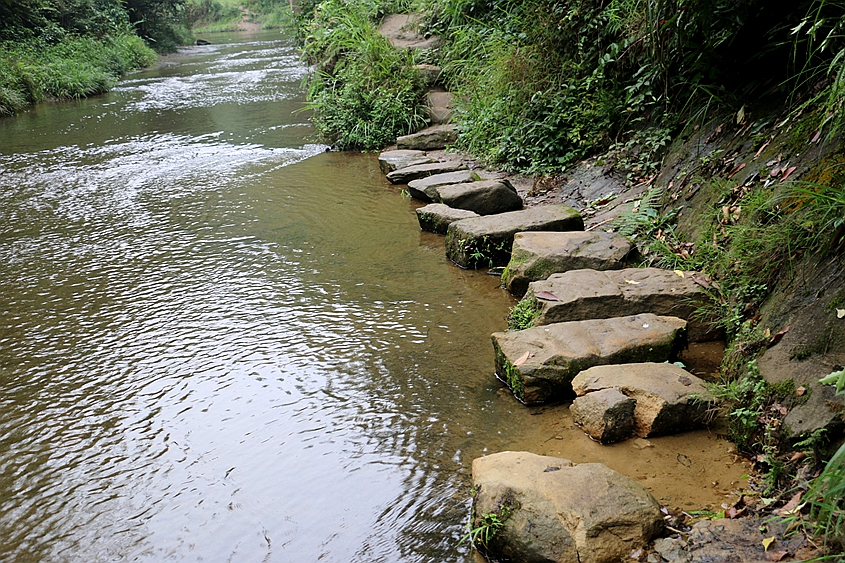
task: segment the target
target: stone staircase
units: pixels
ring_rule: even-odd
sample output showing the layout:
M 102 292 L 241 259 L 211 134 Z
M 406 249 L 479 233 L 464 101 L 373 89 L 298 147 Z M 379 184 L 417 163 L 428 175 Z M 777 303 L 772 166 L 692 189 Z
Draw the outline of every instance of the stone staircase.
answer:
M 702 273 L 631 267 L 637 260 L 636 249 L 624 236 L 603 232 L 585 232 L 583 220 L 577 210 L 562 204 L 523 208 L 523 201 L 509 181 L 484 170 L 471 170 L 461 161 L 438 159 L 429 152 L 447 147 L 449 138 L 433 139 L 447 128 L 440 126 L 400 139 L 396 146 L 430 147 L 384 151 L 379 157 L 380 167 L 392 183 L 407 184 L 410 196 L 428 204 L 416 210 L 421 229 L 445 235 L 445 255 L 461 268 L 505 267 L 501 281 L 517 297 L 524 295 L 521 307 L 534 313 L 533 325 L 522 330 L 492 333 L 496 374 L 525 406 L 573 399 L 571 412 L 576 423 L 595 440 L 605 443 L 631 438 L 676 433 L 701 426 L 711 403 L 702 380 L 673 363 L 687 343 L 719 339 L 722 335 L 696 313 L 709 298 L 707 291 L 713 283 Z

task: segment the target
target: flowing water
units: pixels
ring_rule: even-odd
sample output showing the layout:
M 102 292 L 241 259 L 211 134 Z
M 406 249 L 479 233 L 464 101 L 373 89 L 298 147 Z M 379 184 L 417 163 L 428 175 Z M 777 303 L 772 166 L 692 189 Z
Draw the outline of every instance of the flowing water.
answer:
M 190 48 L 158 68 L 131 76 L 105 97 L 43 106 L 0 122 L 0 560 L 9 562 L 216 561 L 354 562 L 469 561 L 470 548 L 459 543 L 469 510 L 470 460 L 487 452 L 518 449 L 606 463 L 646 483 L 662 501 L 679 506 L 716 505 L 743 471 L 725 443 L 709 432 L 602 448 L 573 428 L 565 407 L 525 409 L 494 380 L 489 332 L 502 329 L 511 299 L 492 276 L 459 270 L 445 260 L 441 237 L 419 233 L 411 201 L 381 175 L 374 155 L 330 153 L 307 139 L 313 132 L 301 112 L 305 72 L 291 43 L 275 34 L 213 36 L 216 45 Z

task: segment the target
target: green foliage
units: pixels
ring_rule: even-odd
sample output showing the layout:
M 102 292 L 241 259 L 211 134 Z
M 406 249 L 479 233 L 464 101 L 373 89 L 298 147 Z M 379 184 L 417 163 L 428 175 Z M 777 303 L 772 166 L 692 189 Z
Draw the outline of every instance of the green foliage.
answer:
M 815 530 L 819 535 L 823 535 L 827 546 L 845 546 L 845 444 L 843 444 L 830 459 L 820 475 L 811 482 L 808 492 L 804 497 L 810 506 L 809 516 L 815 523 Z M 838 370 L 819 380 L 823 384 L 835 384 L 837 388 L 837 394 L 841 394 L 845 383 L 845 370 Z
M 315 7 L 311 18 L 303 26 L 305 56 L 317 69 L 309 83 L 308 108 L 314 111 L 314 119 L 318 132 L 341 149 L 378 149 L 394 141 L 397 136 L 410 133 L 424 125 L 423 98 L 417 72 L 412 68 L 415 61 L 411 52 L 395 50 L 378 32 L 373 20 L 380 12 L 380 4 L 362 2 L 348 3 L 343 0 L 325 0 Z
M 0 49 L 0 114 L 13 114 L 29 104 L 51 99 L 77 98 L 105 92 L 113 86 L 119 76 L 128 71 L 152 64 L 156 59 L 155 53 L 147 47 L 139 37 L 128 33 L 117 36 L 106 36 L 98 40 L 90 37 L 70 38 L 58 44 L 45 46 L 38 41 L 25 43 L 4 43 Z
M 196 32 L 207 32 L 236 30 L 242 18 L 240 3 L 236 1 L 206 0 L 187 0 L 184 9 L 185 22 Z
M 513 307 L 510 310 L 507 318 L 509 330 L 515 331 L 522 330 L 533 327 L 536 320 L 539 315 L 539 304 L 537 300 L 532 294 L 522 299 Z
M 475 546 L 485 552 L 488 548 L 489 542 L 493 539 L 504 526 L 506 522 L 513 514 L 513 507 L 506 503 L 500 507 L 498 512 L 493 512 L 485 513 L 475 518 L 473 522 L 467 525 L 468 531 L 458 544 L 468 540 Z

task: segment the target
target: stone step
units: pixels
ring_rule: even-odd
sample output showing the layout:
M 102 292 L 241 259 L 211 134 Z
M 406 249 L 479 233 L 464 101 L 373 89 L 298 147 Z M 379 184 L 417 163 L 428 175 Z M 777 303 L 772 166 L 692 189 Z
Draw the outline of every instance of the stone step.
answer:
M 439 83 L 442 73 L 442 68 L 438 66 L 424 63 L 425 64 L 418 64 L 413 67 L 416 71 L 421 81 L 425 86 L 432 87 Z
M 708 303 L 709 298 L 703 287 L 696 282 L 706 283 L 704 274 L 693 272 L 680 272 L 683 277 L 672 271 L 655 268 L 628 268 L 620 270 L 599 271 L 586 269 L 551 275 L 547 280 L 531 282 L 525 298 L 536 298 L 538 313 L 534 326 L 563 322 L 616 317 L 648 312 L 656 314 L 678 317 L 689 321 L 689 340 L 694 341 L 718 340 L 723 334 L 710 323 L 696 314 L 700 307 Z
M 610 364 L 673 360 L 686 343 L 685 335 L 687 322 L 681 319 L 647 313 L 623 317 L 551 324 L 514 332 L 499 332 L 492 335 L 497 376 L 508 385 L 519 400 L 528 405 L 572 397 L 572 380 L 581 371 L 594 366 Z
M 437 160 L 426 155 L 425 151 L 413 150 L 391 150 L 389 151 L 383 151 L 378 158 L 380 168 L 382 173 L 387 174 L 395 170 L 417 165 L 435 163 Z
M 442 186 L 472 182 L 476 181 L 480 179 L 479 175 L 473 171 L 463 169 L 458 171 L 439 173 L 430 176 L 419 178 L 408 182 L 408 191 L 413 198 L 430 203 L 435 202 L 439 203 L 440 199 L 438 189 Z
M 520 210 L 523 208 L 523 200 L 507 179 L 492 179 L 454 185 L 447 185 L 437 188 L 439 201 L 451 207 L 475 212 L 479 215 L 491 215 Z
M 607 270 L 623 268 L 633 248 L 632 243 L 625 237 L 619 234 L 603 232 L 522 232 L 515 235 L 510 261 L 502 277 L 502 281 L 513 295 L 520 297 L 524 295 L 530 282 L 544 280 L 553 274 L 582 269 Z
M 432 124 L 445 124 L 451 121 L 455 104 L 454 95 L 450 92 L 445 91 L 441 89 L 433 89 L 426 93 L 426 109 L 429 119 Z
M 666 363 L 637 363 L 629 364 L 596 366 L 580 372 L 572 381 L 572 387 L 577 396 L 570 409 L 574 421 L 578 424 L 593 438 L 603 443 L 617 442 L 636 435 L 642 437 L 672 434 L 701 427 L 705 424 L 707 413 L 713 403 L 703 381 L 677 365 Z
M 583 231 L 583 221 L 579 213 L 571 207 L 564 205 L 549 205 L 534 207 L 523 210 L 466 219 L 452 223 L 447 231 L 446 246 L 447 257 L 461 267 L 472 268 L 503 266 L 508 262 L 514 237 L 517 232 L 530 231 Z
M 406 184 L 415 180 L 435 175 L 453 172 L 467 168 L 460 162 L 433 162 L 433 163 L 413 165 L 397 169 L 387 174 L 387 179 L 394 184 Z
M 444 204 L 438 203 L 434 203 L 415 209 L 419 223 L 422 230 L 438 234 L 445 235 L 450 224 L 458 220 L 480 216 L 476 213 L 465 210 L 452 208 Z
M 443 124 L 429 127 L 413 134 L 398 137 L 396 143 L 398 149 L 427 150 L 439 150 L 455 143 L 458 135 L 456 126 L 453 124 Z

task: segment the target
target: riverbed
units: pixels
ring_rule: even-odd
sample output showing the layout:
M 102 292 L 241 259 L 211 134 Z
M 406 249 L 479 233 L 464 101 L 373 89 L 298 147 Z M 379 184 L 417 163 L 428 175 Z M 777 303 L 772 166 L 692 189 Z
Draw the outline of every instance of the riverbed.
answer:
M 9 562 L 218 561 L 434 562 L 471 560 L 470 548 L 460 542 L 468 516 L 471 459 L 501 450 L 527 450 L 582 461 L 602 461 L 648 485 L 660 501 L 674 507 L 716 507 L 743 483 L 744 464 L 715 430 L 602 447 L 572 426 L 566 407 L 523 408 L 494 378 L 490 332 L 506 328 L 505 315 L 514 302 L 494 276 L 457 269 L 444 257 L 442 237 L 419 232 L 412 201 L 380 174 L 375 155 L 330 152 L 312 138 L 301 84 L 307 73 L 292 43 L 277 32 L 211 35 L 212 45 L 188 48 L 156 68 L 129 76 L 106 96 L 60 104 L 43 104 L 0 122 L 0 558 Z

